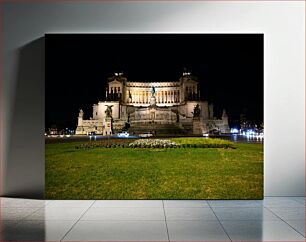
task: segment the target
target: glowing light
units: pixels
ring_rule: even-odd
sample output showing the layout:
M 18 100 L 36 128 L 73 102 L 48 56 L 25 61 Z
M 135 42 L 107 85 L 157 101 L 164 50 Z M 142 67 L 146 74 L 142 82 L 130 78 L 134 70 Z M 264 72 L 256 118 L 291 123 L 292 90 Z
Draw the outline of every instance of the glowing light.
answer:
M 125 131 L 125 132 L 118 133 L 117 135 L 118 137 L 127 138 L 129 135 L 129 133 Z
M 229 131 L 232 133 L 239 133 L 239 130 L 237 128 L 233 128 Z
M 263 132 L 259 132 L 261 133 L 255 131 L 255 130 L 250 129 L 245 131 L 240 132 L 240 134 L 244 136 L 248 139 L 252 140 L 252 139 L 256 140 L 260 140 L 264 139 L 264 135 Z

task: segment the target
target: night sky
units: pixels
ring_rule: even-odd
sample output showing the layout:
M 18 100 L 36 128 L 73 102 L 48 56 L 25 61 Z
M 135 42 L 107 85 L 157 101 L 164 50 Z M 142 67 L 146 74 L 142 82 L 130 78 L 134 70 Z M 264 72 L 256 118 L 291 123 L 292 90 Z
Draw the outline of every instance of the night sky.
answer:
M 86 119 L 92 116 L 92 104 L 105 100 L 105 90 L 107 79 L 115 72 L 123 72 L 129 81 L 177 81 L 180 77 L 185 68 L 198 78 L 201 91 L 201 99 L 215 103 L 215 116 L 221 117 L 222 109 L 226 108 L 230 123 L 233 128 L 241 113 L 245 113 L 248 119 L 261 123 L 263 118 L 263 34 L 47 34 L 45 38 L 46 48 L 46 83 L 45 87 L 46 97 L 46 129 L 55 124 L 59 128 L 67 128 L 75 129 L 77 124 L 77 118 L 80 107 L 84 110 Z

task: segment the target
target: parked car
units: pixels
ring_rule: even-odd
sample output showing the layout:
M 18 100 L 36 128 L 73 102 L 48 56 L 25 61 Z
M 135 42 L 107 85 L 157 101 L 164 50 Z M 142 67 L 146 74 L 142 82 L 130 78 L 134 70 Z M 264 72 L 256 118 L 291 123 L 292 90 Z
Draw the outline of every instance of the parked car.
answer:
M 123 131 L 119 133 L 117 133 L 118 138 L 119 137 L 129 137 L 129 133 L 127 131 Z
M 141 137 L 151 137 L 154 135 L 150 133 L 143 133 L 138 135 Z
M 204 138 L 205 137 L 209 137 L 209 133 L 207 132 L 208 133 L 203 133 Z

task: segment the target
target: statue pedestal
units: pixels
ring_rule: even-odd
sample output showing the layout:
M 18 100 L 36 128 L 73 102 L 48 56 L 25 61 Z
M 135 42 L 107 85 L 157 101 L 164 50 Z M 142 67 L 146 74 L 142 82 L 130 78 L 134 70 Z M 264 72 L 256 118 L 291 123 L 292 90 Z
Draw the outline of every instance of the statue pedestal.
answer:
M 156 97 L 155 96 L 151 96 L 150 100 L 150 104 L 151 106 L 155 106 L 156 104 Z
M 104 126 L 103 134 L 104 136 L 111 135 L 113 134 L 112 129 L 112 124 L 111 117 L 110 119 L 109 117 L 105 119 Z
M 200 118 L 193 118 L 193 134 L 196 135 L 202 135 L 201 123 Z

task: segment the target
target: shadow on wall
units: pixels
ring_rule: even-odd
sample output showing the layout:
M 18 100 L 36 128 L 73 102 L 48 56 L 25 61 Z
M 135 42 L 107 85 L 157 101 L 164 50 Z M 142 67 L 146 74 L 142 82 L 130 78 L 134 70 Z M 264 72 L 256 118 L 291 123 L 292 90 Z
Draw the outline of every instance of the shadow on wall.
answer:
M 37 214 L 35 217 L 36 220 L 29 220 L 21 222 L 18 223 L 18 226 L 10 221 L 5 220 L 1 222 L 1 225 L 2 231 L 0 235 L 0 240 L 3 241 L 47 241 L 48 239 L 45 217 L 45 208 L 40 208 L 39 212 L 34 213 Z M 16 211 L 16 208 L 12 208 L 13 211 Z
M 12 106 L 10 121 L 10 127 L 8 141 L 7 160 L 5 160 L 3 190 L 4 196 L 13 197 L 40 198 L 44 198 L 44 133 L 45 83 L 45 38 L 41 37 L 18 49 L 19 55 L 18 67 L 16 75 L 15 96 L 12 100 L 14 102 Z

